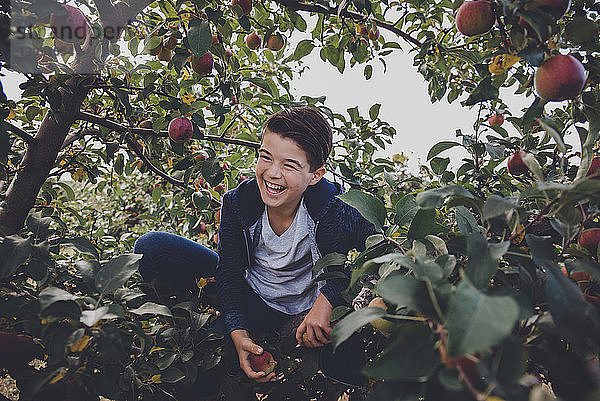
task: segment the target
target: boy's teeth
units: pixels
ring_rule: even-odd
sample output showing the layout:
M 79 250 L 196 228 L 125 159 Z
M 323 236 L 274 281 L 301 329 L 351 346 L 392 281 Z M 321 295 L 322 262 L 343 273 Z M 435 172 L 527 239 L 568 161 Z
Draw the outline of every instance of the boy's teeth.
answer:
M 284 187 L 279 185 L 272 184 L 268 182 L 265 182 L 266 186 L 270 189 L 277 191 L 280 191 L 284 189 Z

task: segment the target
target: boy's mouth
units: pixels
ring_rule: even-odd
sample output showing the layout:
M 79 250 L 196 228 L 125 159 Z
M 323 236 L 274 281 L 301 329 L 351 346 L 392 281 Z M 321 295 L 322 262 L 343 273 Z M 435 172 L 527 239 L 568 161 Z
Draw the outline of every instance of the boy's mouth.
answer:
M 286 188 L 280 185 L 275 184 L 264 181 L 266 189 L 267 192 L 272 195 L 277 195 L 284 191 Z

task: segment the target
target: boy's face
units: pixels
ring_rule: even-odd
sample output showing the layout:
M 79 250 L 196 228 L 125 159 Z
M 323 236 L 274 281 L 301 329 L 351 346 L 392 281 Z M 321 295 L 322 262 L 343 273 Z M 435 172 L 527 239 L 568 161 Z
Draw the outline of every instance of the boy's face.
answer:
M 299 203 L 306 188 L 317 183 L 325 173 L 325 169 L 321 167 L 311 172 L 306 152 L 293 140 L 272 132 L 265 130 L 262 140 L 258 161 L 255 169 L 256 177 L 262 199 L 266 206 L 288 212 L 293 211 Z

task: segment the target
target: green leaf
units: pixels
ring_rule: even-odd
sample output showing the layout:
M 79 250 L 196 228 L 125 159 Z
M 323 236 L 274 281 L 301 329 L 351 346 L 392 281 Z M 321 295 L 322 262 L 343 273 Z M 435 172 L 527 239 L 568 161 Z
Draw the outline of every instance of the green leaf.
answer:
M 331 338 L 333 344 L 334 350 L 347 339 L 356 331 L 368 323 L 386 315 L 386 311 L 381 308 L 373 307 L 366 307 L 353 312 L 348 315 L 336 324 L 332 332 Z
M 419 206 L 424 209 L 433 209 L 440 206 L 447 197 L 452 196 L 462 196 L 470 199 L 474 199 L 474 196 L 464 188 L 455 184 L 454 184 L 426 191 L 417 194 L 416 201 Z
M 405 226 L 410 224 L 417 213 L 419 209 L 414 196 L 409 194 L 403 197 L 396 203 L 395 207 L 396 215 L 395 214 L 394 222 L 400 226 Z
M 217 159 L 213 157 L 205 160 L 202 164 L 202 170 L 201 168 L 202 175 L 207 182 L 213 187 L 219 184 L 224 178 L 224 173 L 222 168 Z
M 600 283 L 600 264 L 588 259 L 577 259 L 575 260 L 567 260 L 565 264 L 569 267 L 570 271 L 584 271 L 588 273 L 594 280 Z
M 56 302 L 65 301 L 76 300 L 78 297 L 66 291 L 59 288 L 53 287 L 48 287 L 40 292 L 39 297 L 40 306 L 43 311 L 45 309 Z
M 588 19 L 580 14 L 576 14 L 573 19 L 573 20 L 566 24 L 565 29 L 565 33 L 568 41 L 574 44 L 579 45 L 593 49 L 598 50 L 599 27 L 597 23 Z
M 544 290 L 549 308 L 555 323 L 566 334 L 572 338 L 588 337 L 597 348 L 597 337 L 600 333 L 600 314 L 595 307 L 586 301 L 581 291 L 575 282 L 564 275 L 558 265 L 553 261 L 554 253 L 552 241 L 549 237 L 543 237 L 527 234 L 526 241 L 531 251 L 533 261 L 544 269 L 547 278 Z
M 456 293 L 451 296 L 446 321 L 446 327 L 448 331 L 448 351 L 452 357 L 485 350 L 499 342 L 510 333 L 519 316 L 519 307 L 516 301 L 510 296 L 488 296 L 479 291 L 466 278 L 457 286 Z
M 128 310 L 128 312 L 138 315 L 151 314 L 161 315 L 163 316 L 172 317 L 172 314 L 168 307 L 164 305 L 157 304 L 153 302 L 147 302 L 137 308 Z
M 456 218 L 457 224 L 461 233 L 466 236 L 472 233 L 476 232 L 480 232 L 480 228 L 474 216 L 466 207 L 462 206 L 455 207 Z
M 498 88 L 492 84 L 492 77 L 485 77 L 478 85 L 473 91 L 470 95 L 467 100 L 462 103 L 465 106 L 471 106 L 484 101 L 491 100 L 498 98 L 499 92 Z
M 124 254 L 112 259 L 106 263 L 98 273 L 95 280 L 95 287 L 103 294 L 110 293 L 123 286 L 138 268 L 138 263 L 142 256 L 141 254 Z
M 2 242 L 0 245 L 0 279 L 8 277 L 15 273 L 18 268 L 29 258 L 32 250 L 32 244 L 30 240 L 22 238 L 17 235 L 13 235 L 2 238 Z
M 192 201 L 196 209 L 196 210 L 201 211 L 205 209 L 209 206 L 210 202 L 210 197 L 206 192 L 202 191 L 197 191 L 192 194 Z
M 61 239 L 60 244 L 67 247 L 74 248 L 81 253 L 93 256 L 97 259 L 99 258 L 99 254 L 97 249 L 95 245 L 90 241 L 86 238 L 82 237 L 76 237 L 68 239 L 70 238 Z
M 427 160 L 429 160 L 436 156 L 440 153 L 444 151 L 460 145 L 459 143 L 451 141 L 442 141 L 433 146 L 430 150 L 427 156 Z
M 468 262 L 465 268 L 467 275 L 474 286 L 481 289 L 486 288 L 498 269 L 498 259 L 507 252 L 510 245 L 510 241 L 506 241 L 498 243 L 488 243 L 486 238 L 480 232 L 476 232 L 469 235 L 467 239 L 467 254 L 469 258 Z
M 195 56 L 200 57 L 204 55 L 210 48 L 212 44 L 212 35 L 208 21 L 197 19 L 193 19 L 189 25 L 187 40 L 187 44 L 194 54 Z
M 165 370 L 161 372 L 161 381 L 167 383 L 174 383 L 178 382 L 182 380 L 186 377 L 184 373 L 182 371 L 175 367 L 170 367 Z
M 366 65 L 364 69 L 364 75 L 366 80 L 368 80 L 372 77 L 373 67 L 370 65 Z
M 383 202 L 374 196 L 355 189 L 352 189 L 347 192 L 337 196 L 339 198 L 346 203 L 358 210 L 365 219 L 374 224 L 376 230 L 381 231 L 386 219 L 387 213 Z
M 426 283 L 416 279 L 410 275 L 403 275 L 395 274 L 387 277 L 377 285 L 376 291 L 384 300 L 401 307 L 407 307 L 413 311 L 421 313 L 429 317 L 438 317 L 432 305 Z
M 504 215 L 506 213 L 513 210 L 519 206 L 518 201 L 516 197 L 505 198 L 494 194 L 491 194 L 487 200 L 484 206 L 483 213 L 483 219 L 488 220 L 498 216 Z
M 430 233 L 435 226 L 435 216 L 436 214 L 435 209 L 427 209 L 419 208 L 414 217 L 409 227 L 407 235 L 408 239 L 418 239 L 423 238 Z
M 86 310 L 81 313 L 80 321 L 84 324 L 90 327 L 97 323 L 99 321 L 104 319 L 105 320 L 114 319 L 118 318 L 123 317 L 123 311 L 120 305 L 114 304 L 109 304 L 111 305 L 106 305 L 94 310 Z
M 446 170 L 450 162 L 450 158 L 443 158 L 435 157 L 430 160 L 430 164 L 434 173 L 438 175 L 440 175 L 447 171 Z
M 313 274 L 313 277 L 321 271 L 321 270 L 326 271 L 325 269 L 330 266 L 344 265 L 347 259 L 346 255 L 339 253 L 331 253 L 322 257 L 316 261 L 312 270 Z
M 371 119 L 371 120 L 375 120 L 378 117 L 381 105 L 382 104 L 375 104 L 371 106 L 369 110 L 369 115 Z
M 314 48 L 315 47 L 312 41 L 310 40 L 303 40 L 298 43 L 294 52 L 294 59 L 299 60 L 304 57 L 310 54 Z
M 419 382 L 425 382 L 432 376 L 437 369 L 440 363 L 439 354 L 435 347 L 435 340 L 431 334 L 431 330 L 426 324 L 416 323 L 407 323 L 402 325 L 396 330 L 393 343 L 384 350 L 380 358 L 373 362 L 371 366 L 364 371 L 370 376 L 386 380 L 397 380 Z

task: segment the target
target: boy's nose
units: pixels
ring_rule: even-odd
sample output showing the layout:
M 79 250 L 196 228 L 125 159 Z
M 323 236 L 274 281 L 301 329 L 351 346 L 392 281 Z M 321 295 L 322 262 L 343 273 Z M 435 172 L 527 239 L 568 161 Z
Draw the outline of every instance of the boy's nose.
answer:
M 270 177 L 277 178 L 281 177 L 281 167 L 274 163 L 274 164 L 271 165 L 267 171 L 267 175 Z

